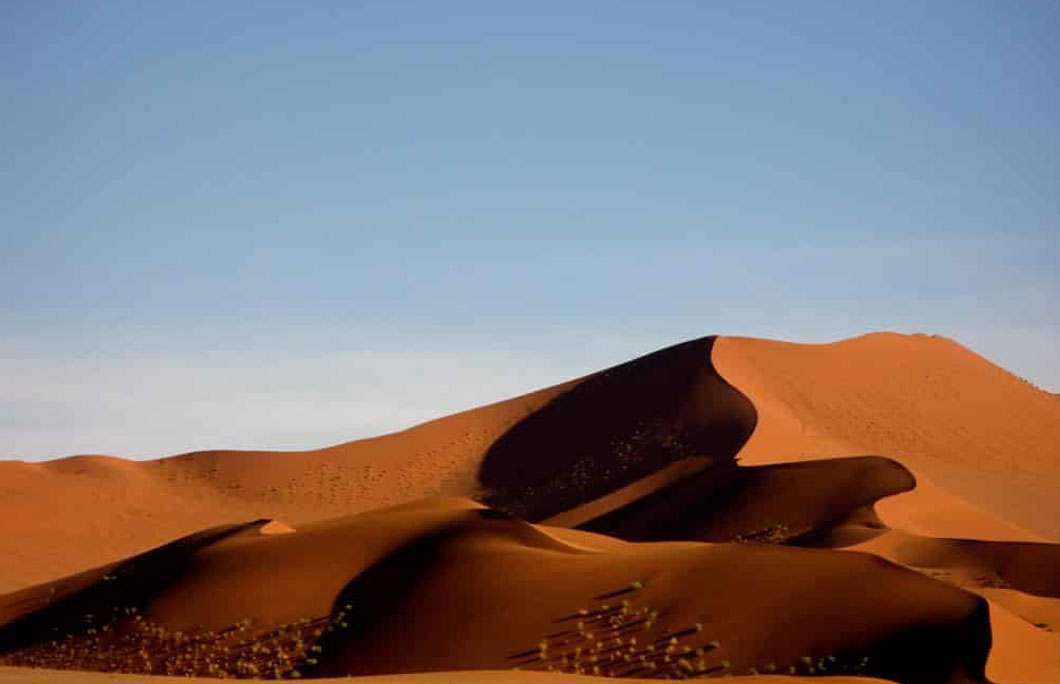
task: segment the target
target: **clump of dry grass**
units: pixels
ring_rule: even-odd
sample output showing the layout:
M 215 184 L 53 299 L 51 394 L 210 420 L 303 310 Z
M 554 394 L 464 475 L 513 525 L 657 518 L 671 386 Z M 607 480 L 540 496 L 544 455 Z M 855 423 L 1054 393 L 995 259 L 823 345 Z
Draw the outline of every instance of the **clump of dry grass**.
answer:
M 809 527 L 799 530 L 794 530 L 784 523 L 778 523 L 762 529 L 742 534 L 735 535 L 731 541 L 735 543 L 754 543 L 777 544 L 784 544 L 791 539 L 809 531 Z
M 855 675 L 866 674 L 870 658 L 859 655 L 804 657 L 790 664 L 772 662 L 735 673 L 730 662 L 722 658 L 722 643 L 707 636 L 702 622 L 674 628 L 660 611 L 646 605 L 635 605 L 631 595 L 645 587 L 644 583 L 638 581 L 620 589 L 594 596 L 595 607 L 582 608 L 555 621 L 567 628 L 546 635 L 533 647 L 512 654 L 507 657 L 515 669 L 619 677 L 683 679 L 741 674 Z
M 555 623 L 567 625 L 567 629 L 548 634 L 534 647 L 507 656 L 514 669 L 560 672 L 612 677 L 666 678 L 679 679 L 723 673 L 730 667 L 729 663 L 716 657 L 721 645 L 717 640 L 707 640 L 703 634 L 703 625 L 699 623 L 672 630 L 660 622 L 660 612 L 647 605 L 636 606 L 628 597 L 612 603 L 613 599 L 631 594 L 644 588 L 644 582 L 637 581 L 624 588 L 599 595 L 594 599 L 601 602 L 594 608 L 581 608 L 576 612 L 558 619 Z

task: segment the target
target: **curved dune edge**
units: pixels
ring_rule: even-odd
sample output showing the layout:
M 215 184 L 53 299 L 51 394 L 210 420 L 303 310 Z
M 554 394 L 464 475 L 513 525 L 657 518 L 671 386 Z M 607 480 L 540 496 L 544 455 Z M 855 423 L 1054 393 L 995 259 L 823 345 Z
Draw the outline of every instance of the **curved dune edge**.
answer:
M 717 476 L 689 457 L 667 462 L 667 446 L 639 479 L 610 482 L 603 493 L 589 489 L 571 498 L 565 472 L 548 496 L 538 511 L 560 511 L 544 521 L 553 525 L 578 525 L 632 539 L 729 539 L 774 522 L 788 507 L 805 508 L 799 497 L 768 512 L 768 506 L 798 472 L 818 473 L 808 480 L 823 501 L 863 483 L 848 479 L 821 486 L 857 454 L 874 453 L 897 457 L 894 483 L 810 519 L 808 532 L 821 532 L 837 514 L 851 518 L 836 532 L 854 536 L 835 544 L 871 552 L 987 597 L 996 638 L 986 671 L 1000 681 L 1055 682 L 1055 635 L 1034 626 L 1036 616 L 1052 620 L 1055 599 L 974 583 L 982 554 L 952 554 L 953 537 L 1040 542 L 1044 537 L 1007 522 L 1002 513 L 1027 509 L 992 494 L 987 511 L 972 506 L 981 483 L 966 476 L 984 463 L 1004 494 L 1010 489 L 1036 503 L 1050 471 L 1029 484 L 1023 470 L 1043 469 L 1036 446 L 1051 437 L 1050 427 L 1028 437 L 1003 425 L 1001 441 L 986 443 L 1029 458 L 1009 464 L 1015 476 L 997 472 L 996 454 L 943 448 L 978 441 L 931 422 L 932 416 L 954 419 L 964 432 L 983 432 L 995 417 L 945 414 L 951 404 L 978 405 L 962 395 L 965 379 L 1005 387 L 1004 399 L 1035 415 L 1042 407 L 1024 385 L 1004 386 L 1005 373 L 949 341 L 925 355 L 923 345 L 939 345 L 929 338 L 879 335 L 828 345 L 792 345 L 756 340 L 736 356 L 762 396 L 754 397 L 730 377 L 710 375 L 732 338 L 721 338 L 703 359 L 704 337 L 569 383 L 425 424 L 401 433 L 309 452 L 201 452 L 144 464 L 106 457 L 78 457 L 42 464 L 0 463 L 0 518 L 26 520 L 26 535 L 8 557 L 0 539 L 0 593 L 11 566 L 53 577 L 64 573 L 33 568 L 34 558 L 54 558 L 79 570 L 94 553 L 108 560 L 140 550 L 168 529 L 185 531 L 258 517 L 296 522 L 294 533 L 268 537 L 266 547 L 251 542 L 262 534 L 239 534 L 205 551 L 206 556 L 241 567 L 243 551 L 284 548 L 301 564 L 304 541 L 334 535 L 347 518 L 321 521 L 333 511 L 379 509 L 379 502 L 399 503 L 428 494 L 475 494 L 484 459 L 497 455 L 502 441 L 510 454 L 548 452 L 560 424 L 583 425 L 584 410 L 596 410 L 600 395 L 620 405 L 636 385 L 601 382 L 616 368 L 643 367 L 649 380 L 656 373 L 644 358 L 677 364 L 672 383 L 659 388 L 661 398 L 677 387 L 680 401 L 655 405 L 649 432 L 658 444 L 679 445 L 660 429 L 692 434 L 706 426 L 699 443 L 711 448 L 715 434 L 740 435 L 741 412 L 708 413 L 729 386 L 736 395 L 749 397 L 758 422 L 740 453 L 742 465 L 729 473 L 757 474 L 735 491 L 754 492 L 747 506 L 719 510 L 729 522 L 704 529 L 688 516 L 666 518 L 685 488 L 690 497 L 717 487 Z M 526 546 L 579 556 L 624 555 L 641 546 L 591 532 L 499 521 L 516 536 L 490 549 L 505 554 Z M 484 507 L 458 498 L 362 514 L 377 527 L 390 517 L 423 531 Z M 194 621 L 183 606 L 200 601 L 213 608 L 242 589 L 236 574 L 212 589 L 187 582 L 158 606 L 172 621 Z M 307 605 L 326 610 L 328 586 L 315 576 L 295 583 L 290 604 L 268 619 L 295 619 Z M 910 400 L 911 385 L 893 380 L 927 358 L 949 390 Z M 342 552 L 358 568 L 389 555 L 401 543 L 358 536 L 357 549 Z M 42 490 L 47 496 L 90 496 L 85 508 L 97 514 L 78 520 L 38 504 Z M 90 571 L 59 584 L 65 592 L 98 580 Z M 899 369 L 871 365 L 882 350 L 900 358 Z M 920 480 L 912 491 L 900 482 L 907 466 Z M 321 556 L 318 566 L 341 578 L 332 558 Z M 893 532 L 874 527 L 873 504 Z M 597 430 L 600 444 L 612 443 L 614 434 Z M 843 371 L 829 378 L 829 363 Z M 628 524 L 652 523 L 638 532 Z M 605 420 L 615 404 L 604 404 Z
M 654 395 L 654 408 L 633 411 L 631 425 L 647 418 L 649 439 L 665 440 L 664 430 L 692 435 L 696 455 L 704 451 L 723 462 L 730 454 L 709 443 L 720 438 L 737 446 L 750 436 L 740 453 L 745 466 L 770 461 L 761 457 L 763 435 L 775 434 L 782 416 L 738 376 L 739 391 L 724 376 L 734 374 L 724 361 L 734 338 L 702 338 L 671 347 L 590 376 L 420 425 L 401 432 L 307 452 L 197 452 L 144 463 L 99 456 L 74 457 L 41 464 L 0 462 L 0 519 L 19 519 L 21 535 L 0 537 L 0 593 L 127 556 L 204 527 L 262 517 L 282 519 L 293 526 L 437 495 L 473 496 L 480 491 L 479 471 L 502 455 L 500 473 L 521 454 L 555 453 L 568 433 L 585 434 L 586 421 L 599 421 L 600 444 L 633 442 L 641 446 L 646 433 L 609 434 L 615 413 Z M 898 458 L 916 473 L 920 484 L 911 495 L 884 498 L 876 507 L 886 523 L 920 534 L 995 539 L 1040 539 L 969 505 L 933 485 L 916 463 Z M 661 490 L 697 469 L 696 458 L 681 458 L 679 439 L 651 459 L 648 469 L 567 502 L 549 506 L 558 514 L 544 518 L 553 525 L 576 525 Z M 868 453 L 894 454 L 882 449 L 843 447 L 829 435 L 818 452 L 786 453 L 772 462 Z M 883 336 L 884 351 L 902 348 L 903 336 Z M 861 339 L 826 346 L 828 357 Z M 754 425 L 755 402 L 760 423 L 753 431 L 725 426 Z M 781 443 L 798 447 L 798 440 L 785 433 Z M 546 428 L 564 425 L 567 419 L 576 429 L 555 431 Z M 812 442 L 816 438 L 812 426 L 799 432 Z M 72 503 L 61 508 L 47 504 L 55 499 Z M 781 380 L 789 370 L 770 368 Z M 768 343 L 782 348 L 806 346 Z M 852 378 L 858 386 L 872 380 Z
M 1010 543 L 928 538 L 893 530 L 870 540 L 847 548 L 875 554 L 981 596 L 989 601 L 993 643 L 987 665 L 987 676 L 998 682 L 1060 682 L 1060 577 L 1055 570 L 1060 564 L 1060 546 L 1025 543 L 1026 548 L 1016 552 L 996 548 Z
M 572 381 L 421 424 L 400 432 L 305 452 L 251 451 L 204 451 L 139 462 L 104 456 L 76 456 L 40 463 L 0 460 L 0 525 L 18 520 L 19 535 L 0 535 L 0 594 L 143 552 L 167 541 L 212 526 L 260 518 L 279 519 L 298 529 L 303 523 L 358 513 L 437 495 L 468 496 L 477 489 L 476 472 L 487 448 L 513 425 L 580 381 Z
M 740 453 L 742 464 L 760 464 L 876 453 L 894 458 L 914 472 L 919 484 L 912 493 L 881 502 L 877 511 L 891 525 L 924 535 L 1026 541 L 1060 540 L 1060 468 L 1056 467 L 1060 442 L 1060 406 L 1048 395 L 948 339 L 933 336 L 876 333 L 828 344 L 798 344 L 740 337 L 718 337 L 712 359 L 720 374 L 749 398 L 760 414 L 756 430 Z
M 789 543 L 809 547 L 819 546 L 818 538 L 831 538 L 837 525 L 842 526 L 845 536 L 860 540 L 877 535 L 884 527 L 872 512 L 872 505 L 882 498 L 912 489 L 916 483 L 909 471 L 895 461 L 879 457 L 851 457 L 759 466 L 712 467 L 692 472 L 682 479 L 657 490 L 650 491 L 618 508 L 579 524 L 579 528 L 632 541 L 677 541 Z
M 879 500 L 873 507 L 891 530 L 845 548 L 873 553 L 987 598 L 995 640 L 987 664 L 987 676 L 1002 682 L 1060 682 L 1060 637 L 1051 621 L 1060 616 L 1060 583 L 1052 579 L 1060 562 L 1060 546 L 1042 543 L 1048 538 L 1005 520 L 998 511 L 1017 512 L 1026 525 L 1052 531 L 1051 511 L 1058 507 L 1055 499 L 1035 514 L 994 497 L 989 511 L 975 507 L 953 492 L 971 496 L 977 492 L 959 478 L 962 457 L 972 463 L 983 457 L 983 446 L 968 453 L 970 439 L 984 439 L 998 425 L 974 411 L 956 416 L 961 437 L 954 449 L 941 451 L 953 425 L 931 425 L 930 416 L 941 412 L 938 404 L 953 400 L 943 394 L 910 398 L 901 374 L 928 363 L 948 383 L 963 375 L 967 385 L 990 382 L 979 391 L 991 391 L 1000 383 L 1017 407 L 1028 404 L 1049 416 L 1048 397 L 946 339 L 876 334 L 826 345 L 799 345 L 746 338 L 719 338 L 714 347 L 714 363 L 724 377 L 753 401 L 760 417 L 755 432 L 740 453 L 741 464 L 760 464 L 826 458 L 845 458 L 858 453 L 880 453 L 896 458 L 916 474 L 916 488 Z M 1034 463 L 1049 487 L 1058 479 L 1048 460 L 1056 455 L 1049 445 L 1058 422 L 1046 423 L 1044 430 L 1027 438 L 1039 459 Z M 899 342 L 904 349 L 903 368 L 875 369 L 870 362 Z M 1018 500 L 1026 483 L 1022 477 L 1002 478 L 995 486 Z M 941 477 L 948 473 L 959 475 L 944 488 L 925 475 L 925 471 Z M 1024 542 L 1027 550 L 997 555 L 1007 542 Z M 921 432 L 907 433 L 925 413 L 928 417 Z M 1011 444 L 1024 437 L 1008 431 Z M 1040 491 L 1030 487 L 1032 499 Z
M 652 480 L 669 466 L 680 470 L 702 454 L 716 462 L 729 462 L 754 428 L 754 406 L 717 374 L 710 362 L 713 336 L 684 342 L 585 377 L 419 425 L 404 431 L 306 452 L 201 451 L 142 463 L 104 456 L 77 456 L 44 463 L 0 462 L 0 520 L 20 520 L 20 535 L 0 536 L 0 593 L 124 558 L 199 529 L 259 518 L 280 519 L 297 529 L 306 523 L 383 508 L 427 497 L 448 495 L 481 498 L 499 508 L 535 522 L 608 497 L 612 507 L 666 484 Z M 528 481 L 535 494 L 521 497 Z
M 830 660 L 829 669 L 839 674 L 871 655 L 867 672 L 907 681 L 981 681 L 989 644 L 986 604 L 973 596 L 867 554 L 841 553 L 767 545 L 714 545 L 692 542 L 639 544 L 606 542 L 595 534 L 544 529 L 467 500 L 436 499 L 304 526 L 291 535 L 263 536 L 256 531 L 263 521 L 205 531 L 122 563 L 4 597 L 0 647 L 7 653 L 29 653 L 42 644 L 44 660 L 7 661 L 46 663 L 61 652 L 63 662 L 84 667 L 106 649 L 75 638 L 57 652 L 49 646 L 55 630 L 84 634 L 83 615 L 107 615 L 114 600 L 139 609 L 128 613 L 170 631 L 222 633 L 248 619 L 256 633 L 328 617 L 343 627 L 322 637 L 323 659 L 302 676 L 393 674 L 457 669 L 495 670 L 503 666 L 544 667 L 537 659 L 511 655 L 536 644 L 581 608 L 597 609 L 615 594 L 630 599 L 628 619 L 642 645 L 675 633 L 691 648 L 717 637 L 722 642 L 705 655 L 708 665 L 743 675 L 753 668 L 798 666 L 804 655 Z M 651 624 L 637 626 L 638 614 L 658 611 Z M 551 634 L 555 650 L 573 649 Z M 77 585 L 57 594 L 49 590 L 56 585 Z M 887 587 L 887 592 L 865 592 L 864 586 Z M 136 624 L 121 616 L 115 628 Z
M 677 468 L 730 465 L 755 428 L 756 415 L 753 403 L 718 374 L 711 361 L 714 335 L 673 345 L 586 377 L 507 430 L 486 450 L 477 474 L 483 503 L 533 522 L 564 519 L 571 510 L 586 505 L 620 505 L 625 497 L 643 496 L 649 487 L 663 487 L 668 479 L 659 475 Z
M 994 640 L 986 671 L 988 677 L 997 682 L 1021 682 L 1041 684 L 1060 682 L 1060 636 L 1037 629 L 998 603 L 989 600 L 990 618 Z
M 1060 599 L 1029 595 L 1021 591 L 1005 588 L 979 587 L 971 590 L 1018 616 L 1031 625 L 1060 637 Z

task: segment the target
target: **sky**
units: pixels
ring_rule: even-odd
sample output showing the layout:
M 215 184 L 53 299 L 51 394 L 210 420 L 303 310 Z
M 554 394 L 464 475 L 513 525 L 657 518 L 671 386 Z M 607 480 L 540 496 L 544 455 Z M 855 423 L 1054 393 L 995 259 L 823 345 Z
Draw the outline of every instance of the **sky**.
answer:
M 686 339 L 717 333 L 822 343 L 877 330 L 944 334 L 1047 390 L 1060 390 L 1060 4 L 1050 0 L 607 2 L 281 2 L 4 0 L 0 5 L 0 458 L 39 460 L 84 452 L 146 459 L 205 448 L 310 448 L 370 436 L 579 376 Z

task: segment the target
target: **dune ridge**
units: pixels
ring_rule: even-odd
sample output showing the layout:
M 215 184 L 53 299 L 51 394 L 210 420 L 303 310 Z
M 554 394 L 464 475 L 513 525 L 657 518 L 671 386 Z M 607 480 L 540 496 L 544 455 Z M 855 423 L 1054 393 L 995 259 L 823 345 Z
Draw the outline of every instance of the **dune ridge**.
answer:
M 9 663 L 114 667 L 143 672 L 163 672 L 174 660 L 99 662 L 113 639 L 91 631 L 101 622 L 81 620 L 84 615 L 107 615 L 107 601 L 124 601 L 125 613 L 109 624 L 112 634 L 134 633 L 141 621 L 167 633 L 233 635 L 225 645 L 240 654 L 229 666 L 265 667 L 251 647 L 236 644 L 293 625 L 330 626 L 321 632 L 303 634 L 310 646 L 277 664 L 283 674 L 294 668 L 309 677 L 511 668 L 593 672 L 596 667 L 622 675 L 652 672 L 641 660 L 608 659 L 615 637 L 661 671 L 751 674 L 772 671 L 812 674 L 820 670 L 917 682 L 982 681 L 991 636 L 984 600 L 867 554 L 829 552 L 768 545 L 710 545 L 682 542 L 603 548 L 569 544 L 541 528 L 466 500 L 430 500 L 320 523 L 286 535 L 257 535 L 261 521 L 199 533 L 81 579 L 84 586 L 38 608 L 23 595 L 20 610 L 4 603 L 7 620 L 0 630 L 0 648 Z M 862 591 L 865 582 L 886 584 L 904 598 Z M 575 621 L 585 621 L 604 641 L 581 635 Z M 73 635 L 56 647 L 49 645 L 57 629 Z M 49 594 L 51 584 L 33 589 L 36 598 Z M 693 586 L 714 587 L 715 591 L 687 592 Z M 821 603 L 831 606 L 821 620 Z
M 103 668 L 140 642 L 139 671 L 156 671 L 174 657 L 178 674 L 287 672 L 295 668 L 306 676 L 492 672 L 514 665 L 638 677 L 648 674 L 641 665 L 589 660 L 562 639 L 588 641 L 579 629 L 555 642 L 547 627 L 615 590 L 632 604 L 600 616 L 619 637 L 642 636 L 629 655 L 647 658 L 643 640 L 660 629 L 678 635 L 673 660 L 654 663 L 673 675 L 849 674 L 909 682 L 1060 682 L 1056 536 L 1060 411 L 1053 398 L 945 338 L 878 333 L 820 346 L 726 337 L 690 340 L 579 379 L 383 436 L 305 452 L 207 451 L 138 463 L 102 456 L 80 456 L 39 464 L 0 461 L 0 519 L 20 521 L 17 532 L 0 536 L 0 618 L 0 652 L 13 662 Z M 120 598 L 125 611 L 108 624 L 125 639 L 104 644 L 78 619 L 107 613 Z M 72 633 L 57 653 L 47 635 L 59 622 Z M 75 515 L 57 501 L 80 503 L 91 515 Z M 194 657 L 185 650 L 189 633 L 201 644 Z M 696 641 L 700 629 L 722 642 Z
M 876 333 L 828 344 L 800 344 L 734 337 L 722 337 L 714 350 L 714 361 L 722 374 L 749 397 L 759 411 L 761 425 L 741 452 L 742 463 L 751 464 L 878 453 L 898 460 L 916 474 L 921 492 L 881 506 L 881 516 L 896 515 L 903 525 L 916 525 L 921 532 L 957 536 L 990 535 L 996 539 L 1060 540 L 1060 407 L 1046 394 L 949 339 L 937 336 Z M 959 518 L 973 508 L 995 518 L 993 526 L 980 515 L 968 525 L 964 535 L 959 521 L 908 514 L 920 496 L 937 488 L 922 509 L 948 508 Z
M 292 525 L 375 509 L 438 495 L 474 497 L 532 520 L 540 520 L 652 475 L 662 467 L 705 455 L 718 462 L 730 461 L 754 428 L 754 407 L 716 373 L 710 361 L 714 336 L 682 343 L 598 373 L 386 435 L 304 452 L 242 451 L 203 451 L 139 463 L 106 456 L 76 456 L 43 463 L 0 462 L 0 519 L 21 519 L 20 535 L 0 535 L 0 593 L 124 557 L 206 527 L 266 517 L 281 519 Z M 534 479 L 529 500 L 518 501 L 524 478 Z M 528 474 L 524 469 L 531 463 L 552 471 Z
M 153 461 L 135 462 L 108 456 L 75 456 L 42 463 L 0 461 L 0 520 L 18 520 L 17 527 L 0 534 L 0 594 L 141 552 L 164 542 L 217 524 L 232 524 L 258 518 L 278 518 L 291 525 L 355 513 L 437 495 L 469 495 L 478 490 L 474 474 L 485 450 L 503 431 L 578 381 L 573 381 L 419 425 L 404 431 L 304 452 L 254 451 L 204 451 L 167 457 Z

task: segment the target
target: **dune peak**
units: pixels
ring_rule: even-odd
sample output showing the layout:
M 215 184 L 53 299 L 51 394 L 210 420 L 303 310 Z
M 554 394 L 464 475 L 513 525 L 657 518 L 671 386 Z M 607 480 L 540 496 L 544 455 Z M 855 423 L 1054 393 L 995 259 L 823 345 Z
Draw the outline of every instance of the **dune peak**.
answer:
M 259 529 L 259 533 L 265 535 L 277 535 L 288 534 L 296 532 L 296 529 L 282 520 L 272 519 L 262 525 Z

